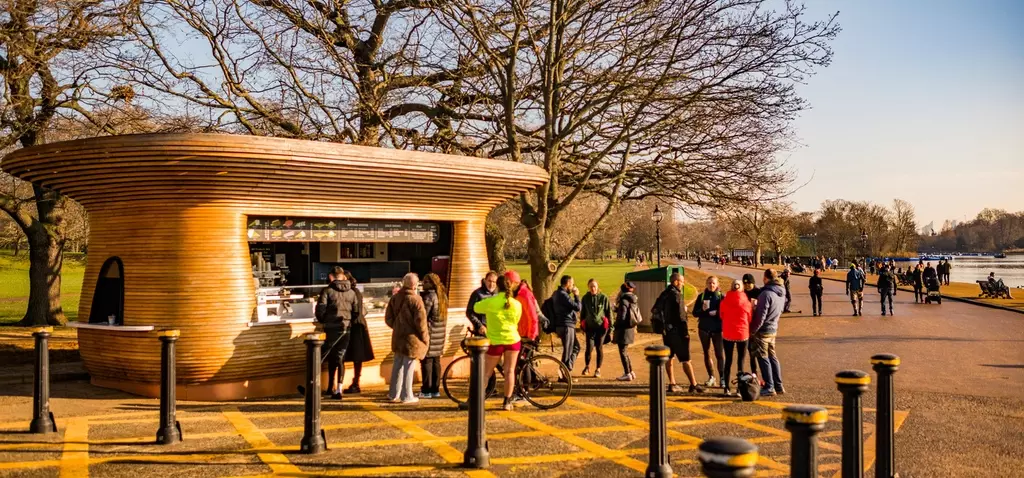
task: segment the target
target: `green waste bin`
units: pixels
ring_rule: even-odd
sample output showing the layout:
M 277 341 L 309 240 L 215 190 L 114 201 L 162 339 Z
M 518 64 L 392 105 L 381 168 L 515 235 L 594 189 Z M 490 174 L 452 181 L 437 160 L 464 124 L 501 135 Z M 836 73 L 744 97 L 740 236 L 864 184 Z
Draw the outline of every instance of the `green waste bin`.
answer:
M 638 327 L 639 332 L 652 333 L 650 320 L 651 311 L 657 298 L 669 284 L 669 279 L 673 273 L 684 274 L 684 266 L 666 266 L 627 273 L 624 280 L 632 282 L 636 285 L 635 293 L 638 298 L 638 305 L 643 316 L 644 320 Z

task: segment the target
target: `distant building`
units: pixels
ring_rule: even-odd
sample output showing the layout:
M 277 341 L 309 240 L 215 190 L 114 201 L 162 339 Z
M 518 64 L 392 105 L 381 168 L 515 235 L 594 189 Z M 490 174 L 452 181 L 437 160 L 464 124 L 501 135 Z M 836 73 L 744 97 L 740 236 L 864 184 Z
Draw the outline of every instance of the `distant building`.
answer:
M 934 220 L 921 228 L 920 233 L 923 236 L 930 236 L 935 235 L 936 232 L 934 226 Z

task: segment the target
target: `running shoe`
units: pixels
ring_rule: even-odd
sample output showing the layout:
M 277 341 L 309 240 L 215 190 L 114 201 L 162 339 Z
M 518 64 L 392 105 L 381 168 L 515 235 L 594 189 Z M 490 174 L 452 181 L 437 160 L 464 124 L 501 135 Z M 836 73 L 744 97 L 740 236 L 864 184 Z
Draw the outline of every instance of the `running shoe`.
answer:
M 767 388 L 762 388 L 760 392 L 760 396 L 763 397 L 771 397 L 776 395 L 776 394 L 775 390 Z
M 713 387 L 717 384 L 715 377 L 711 376 L 713 377 L 709 377 L 709 378 L 704 384 L 705 387 Z
M 689 394 L 700 394 L 704 392 L 703 388 L 702 388 L 698 385 L 690 385 L 688 391 Z
M 589 367 L 585 367 L 581 374 L 582 376 L 586 376 L 589 375 Z
M 402 404 L 415 404 L 419 402 L 420 401 L 419 398 L 413 397 L 413 398 L 406 400 L 401 401 Z
M 435 398 L 433 399 L 440 398 L 441 398 L 441 393 L 437 392 L 433 393 L 432 393 L 430 398 Z
M 600 378 L 601 376 L 601 372 L 599 368 L 595 370 L 594 377 L 596 378 Z
M 344 393 L 349 394 L 360 394 L 361 392 L 359 385 L 355 384 L 354 384 L 344 390 Z
M 633 379 L 632 374 L 628 373 L 616 378 L 617 381 L 632 381 Z
M 680 385 L 676 384 L 670 384 L 668 388 L 668 393 L 682 393 L 683 389 Z
M 505 397 L 503 401 L 502 408 L 502 410 L 507 411 L 512 411 L 514 410 L 514 406 L 511 399 L 509 397 Z
M 775 390 L 776 393 L 780 395 L 784 395 L 786 393 L 784 387 L 780 384 L 778 385 L 776 385 Z
M 342 400 L 342 393 L 338 392 L 331 394 L 331 398 L 335 400 Z

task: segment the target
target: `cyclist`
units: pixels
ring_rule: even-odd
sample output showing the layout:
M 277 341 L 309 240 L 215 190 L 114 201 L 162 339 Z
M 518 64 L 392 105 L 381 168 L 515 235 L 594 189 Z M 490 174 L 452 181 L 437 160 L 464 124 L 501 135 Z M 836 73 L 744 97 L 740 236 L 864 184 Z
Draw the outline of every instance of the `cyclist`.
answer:
M 488 381 L 493 376 L 499 361 L 504 357 L 505 369 L 514 371 L 521 346 L 521 338 L 518 331 L 519 322 L 523 311 L 521 303 L 513 298 L 513 292 L 519 286 L 518 282 L 512 283 L 508 277 L 502 276 L 497 278 L 497 294 L 474 304 L 473 311 L 478 314 L 483 314 L 486 319 L 486 335 L 490 342 L 485 364 L 488 375 Z M 507 373 L 505 377 L 502 409 L 509 411 L 513 409 L 513 392 L 515 388 L 515 373 Z
M 495 294 L 498 275 L 495 271 L 489 271 L 481 281 L 481 287 L 473 291 L 466 307 L 466 316 L 470 323 L 470 327 L 467 330 L 467 336 L 474 335 L 482 336 L 486 335 L 486 328 L 485 317 L 481 314 L 474 312 L 474 305 L 481 300 L 491 297 Z

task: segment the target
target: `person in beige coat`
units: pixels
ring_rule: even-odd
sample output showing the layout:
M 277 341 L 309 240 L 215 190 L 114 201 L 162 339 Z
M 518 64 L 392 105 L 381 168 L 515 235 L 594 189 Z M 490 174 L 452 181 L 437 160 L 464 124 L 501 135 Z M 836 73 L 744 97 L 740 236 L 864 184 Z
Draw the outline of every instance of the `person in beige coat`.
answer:
M 385 311 L 385 323 L 393 330 L 391 344 L 393 355 L 393 363 L 388 398 L 395 403 L 414 403 L 418 401 L 413 392 L 414 368 L 415 361 L 424 359 L 428 350 L 429 340 L 428 326 L 426 310 L 422 299 L 416 291 L 419 281 L 418 275 L 410 273 L 403 277 L 401 289 L 390 300 Z

